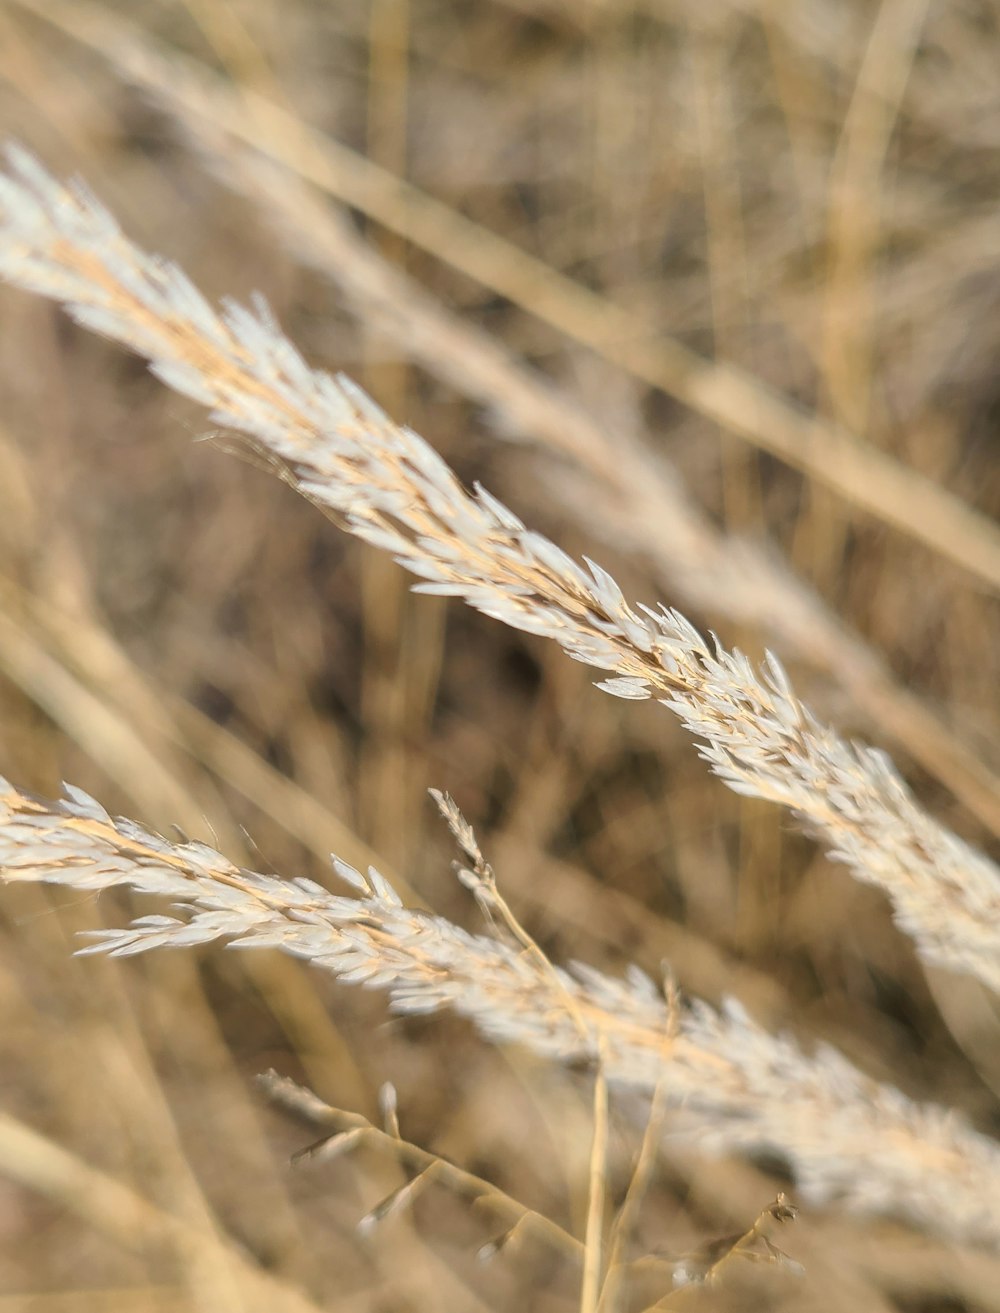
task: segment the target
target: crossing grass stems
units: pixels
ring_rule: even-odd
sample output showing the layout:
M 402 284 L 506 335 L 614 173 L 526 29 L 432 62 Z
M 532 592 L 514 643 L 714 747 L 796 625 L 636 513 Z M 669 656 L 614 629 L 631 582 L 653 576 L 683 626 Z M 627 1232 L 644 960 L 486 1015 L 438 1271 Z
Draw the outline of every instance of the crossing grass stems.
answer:
M 803 706 L 774 655 L 757 670 L 743 654 L 706 639 L 675 609 L 629 604 L 613 578 L 593 560 L 575 561 L 479 485 L 469 492 L 423 438 L 390 420 L 352 381 L 310 369 L 261 301 L 214 310 L 178 267 L 140 251 L 83 185 L 58 183 L 27 153 L 10 146 L 0 186 L 0 272 L 12 284 L 62 303 L 75 321 L 144 355 L 161 381 L 210 408 L 212 422 L 239 432 L 259 448 L 303 495 L 419 578 L 414 591 L 459 598 L 488 617 L 556 642 L 569 657 L 604 671 L 597 689 L 625 700 L 657 702 L 679 717 L 713 771 L 731 790 L 784 805 L 855 879 L 882 889 L 922 958 L 1000 992 L 1000 871 L 922 810 L 885 754 L 844 740 Z M 1000 1147 L 947 1108 L 920 1104 L 866 1076 L 832 1048 L 805 1049 L 756 1025 L 735 999 L 718 1011 L 695 999 L 677 1001 L 635 968 L 615 979 L 579 963 L 555 967 L 517 924 L 468 825 L 449 799 L 438 799 L 466 860 L 459 874 L 488 916 L 488 933 L 472 934 L 438 916 L 407 907 L 384 876 L 333 860 L 344 896 L 303 878 L 283 879 L 238 867 L 204 844 L 170 842 L 133 821 L 114 818 L 80 789 L 45 802 L 4 781 L 0 787 L 0 868 L 6 880 L 43 880 L 87 891 L 122 885 L 170 900 L 172 913 L 142 916 L 124 928 L 97 932 L 83 952 L 132 953 L 225 940 L 235 947 L 278 948 L 352 983 L 385 990 L 396 1011 L 425 1014 L 447 1008 L 468 1018 L 491 1042 L 520 1044 L 553 1062 L 588 1066 L 599 1089 L 639 1110 L 661 1096 L 669 1113 L 664 1133 L 681 1125 L 704 1152 L 780 1151 L 790 1163 L 800 1198 L 860 1213 L 891 1213 L 942 1236 L 1000 1249 Z M 582 1308 L 598 1307 L 601 1263 L 585 1268 Z M 594 1255 L 599 1219 L 586 1246 Z

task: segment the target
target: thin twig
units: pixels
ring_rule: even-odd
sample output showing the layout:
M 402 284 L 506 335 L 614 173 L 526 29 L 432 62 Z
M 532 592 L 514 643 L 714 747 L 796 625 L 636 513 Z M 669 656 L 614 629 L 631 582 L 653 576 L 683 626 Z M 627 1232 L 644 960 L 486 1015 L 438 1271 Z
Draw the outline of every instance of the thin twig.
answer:
M 582 1261 L 584 1248 L 580 1241 L 551 1219 L 522 1204 L 497 1186 L 445 1158 L 407 1140 L 397 1133 L 382 1130 L 360 1114 L 338 1108 L 323 1101 L 314 1092 L 272 1070 L 257 1077 L 260 1086 L 270 1101 L 296 1117 L 326 1131 L 322 1138 L 296 1155 L 296 1161 L 322 1161 L 364 1142 L 389 1155 L 414 1174 L 425 1179 L 430 1172 L 445 1186 L 478 1206 L 485 1206 L 497 1214 L 509 1228 L 526 1227 L 561 1255 L 575 1262 Z
M 580 1313 L 596 1313 L 602 1283 L 603 1265 L 603 1242 L 609 1121 L 608 1090 L 601 1053 L 594 1076 L 592 1148 L 591 1146 L 584 1266 L 580 1303 Z

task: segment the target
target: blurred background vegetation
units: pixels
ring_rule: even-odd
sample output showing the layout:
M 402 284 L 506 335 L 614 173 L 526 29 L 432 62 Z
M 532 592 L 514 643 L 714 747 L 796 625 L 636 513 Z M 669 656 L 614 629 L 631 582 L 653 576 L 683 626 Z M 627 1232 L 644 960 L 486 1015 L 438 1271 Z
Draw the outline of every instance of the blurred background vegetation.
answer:
M 887 746 L 931 812 L 996 854 L 1000 640 L 989 535 L 1000 504 L 1000 82 L 1000 9 L 988 0 L 618 0 L 149 0 L 104 4 L 0 3 L 0 122 L 58 174 L 81 174 L 139 243 L 178 261 L 211 296 L 262 293 L 313 364 L 347 372 L 454 463 L 567 549 L 602 561 L 637 599 L 670 604 L 755 656 L 774 644 L 810 706 L 844 732 Z M 346 537 L 254 460 L 235 460 L 195 406 L 163 389 L 138 360 L 78 330 L 52 305 L 4 289 L 0 310 L 0 772 L 49 796 L 67 779 L 145 824 L 210 840 L 237 862 L 329 881 L 328 851 L 398 878 L 417 902 L 478 929 L 426 788 L 449 789 L 474 825 L 509 900 L 554 960 L 673 969 L 683 990 L 716 1002 L 733 993 L 767 1026 L 834 1043 L 869 1073 L 1000 1130 L 1000 1017 L 981 990 L 924 971 L 879 896 L 838 871 L 777 809 L 727 793 L 668 714 L 600 696 L 589 672 L 546 645 L 439 599 L 412 596 L 398 567 Z M 591 1124 L 587 1083 L 485 1044 L 455 1019 L 387 1019 L 384 1002 L 271 954 L 165 953 L 122 963 L 71 958 L 75 931 L 129 915 L 120 902 L 21 887 L 0 898 L 0 1106 L 71 1156 L 16 1155 L 9 1127 L 0 1138 L 0 1313 L 286 1308 L 368 1310 L 573 1309 L 578 1275 L 533 1243 L 477 1265 L 490 1218 L 438 1187 L 362 1239 L 356 1221 L 403 1179 L 393 1160 L 365 1150 L 326 1166 L 287 1166 L 310 1134 L 265 1106 L 251 1078 L 272 1065 L 307 1082 L 333 1104 L 375 1116 L 382 1081 L 398 1086 L 403 1131 L 582 1233 Z M 447 311 L 452 329 L 489 333 L 508 367 L 544 378 L 564 447 L 518 432 L 516 419 L 463 384 L 463 364 L 421 319 L 393 329 L 377 296 L 349 296 L 276 207 L 274 174 L 253 193 L 220 113 L 199 123 L 136 73 L 138 50 L 210 69 L 246 132 L 261 98 L 278 108 L 291 155 L 300 123 L 327 135 L 382 172 L 308 198 Z M 806 1266 L 806 1276 L 744 1264 L 697 1306 L 844 1310 L 1000 1309 L 1000 1260 L 923 1240 L 899 1225 L 809 1209 L 778 1242 Z M 574 417 L 582 412 L 614 453 L 616 442 L 673 477 L 711 542 L 735 562 L 765 550 L 812 588 L 825 625 L 791 651 L 752 588 L 716 608 L 711 587 L 679 554 L 670 591 L 670 505 L 655 552 L 623 539 L 629 500 L 573 461 Z M 671 1142 L 657 1168 L 632 1252 L 674 1255 L 748 1225 L 786 1181 L 781 1162 L 708 1161 Z M 975 511 L 971 568 L 917 509 L 861 479 L 864 504 L 745 437 L 773 391 L 795 408 L 801 440 L 844 431 Z M 72 1185 L 81 1162 L 219 1242 L 143 1239 L 127 1200 Z M 696 352 L 724 399 L 722 417 L 682 370 L 654 387 L 641 363 L 664 340 Z M 886 695 L 860 706 L 831 616 L 853 630 L 850 650 Z M 265 1296 L 226 1276 L 231 1241 L 278 1282 Z M 625 1189 L 637 1134 L 615 1120 L 610 1203 Z M 644 1308 L 666 1289 L 658 1269 L 635 1280 L 622 1307 Z M 554 274 L 594 293 L 574 335 L 572 296 Z M 762 384 L 760 392 L 725 391 L 724 363 Z M 497 237 L 538 261 L 524 272 Z M 449 214 L 466 216 L 460 252 Z

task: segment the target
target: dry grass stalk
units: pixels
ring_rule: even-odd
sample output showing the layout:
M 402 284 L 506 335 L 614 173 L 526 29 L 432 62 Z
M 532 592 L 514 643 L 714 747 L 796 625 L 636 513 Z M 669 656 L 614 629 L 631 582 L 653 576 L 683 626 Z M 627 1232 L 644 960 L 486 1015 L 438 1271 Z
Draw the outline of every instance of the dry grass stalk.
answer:
M 922 812 L 884 753 L 842 741 L 797 699 L 780 664 L 770 655 L 760 675 L 741 653 L 710 644 L 675 610 L 630 607 L 613 579 L 593 561 L 584 569 L 480 487 L 469 495 L 442 459 L 416 434 L 395 424 L 352 382 L 311 370 L 259 302 L 254 313 L 230 303 L 220 318 L 179 269 L 142 253 L 124 237 L 113 218 L 84 189 L 64 189 L 21 151 L 11 152 L 11 172 L 0 185 L 0 268 L 9 281 L 62 302 L 77 321 L 148 357 L 154 373 L 170 386 L 212 408 L 212 419 L 244 434 L 280 465 L 288 479 L 350 532 L 384 550 L 421 579 L 414 591 L 460 597 L 480 612 L 555 641 L 574 659 L 613 673 L 597 687 L 628 700 L 658 699 L 703 741 L 700 751 L 717 775 L 734 791 L 775 801 L 790 808 L 857 879 L 881 887 L 892 900 L 896 918 L 928 962 L 973 975 L 1000 993 L 1000 873 L 992 863 Z
M 659 580 L 689 602 L 742 623 L 761 624 L 786 652 L 824 670 L 871 719 L 874 727 L 902 745 L 922 767 L 945 783 L 974 815 L 1000 835 L 1000 780 L 923 701 L 897 683 L 884 662 L 826 606 L 820 596 L 792 573 L 775 550 L 720 532 L 686 494 L 678 474 L 653 447 L 621 432 L 612 438 L 584 408 L 550 382 L 522 367 L 489 335 L 446 311 L 410 276 L 390 263 L 288 171 L 238 144 L 205 113 L 194 114 L 191 95 L 176 97 L 177 80 L 156 76 L 154 63 L 147 86 L 184 127 L 194 146 L 225 183 L 262 207 L 295 257 L 334 282 L 343 300 L 362 321 L 394 341 L 429 372 L 488 409 L 497 437 L 520 444 L 531 442 L 561 458 L 555 474 L 546 481 L 546 493 L 610 545 L 652 558 Z
M 883 887 L 923 956 L 1000 988 L 1000 877 L 992 865 L 922 813 L 884 756 L 840 741 L 802 706 L 773 657 L 761 677 L 741 654 L 711 646 L 675 611 L 630 607 L 609 575 L 591 561 L 583 569 L 480 487 L 471 496 L 422 438 L 394 424 L 356 386 L 309 369 L 260 304 L 254 314 L 231 304 L 220 318 L 178 269 L 138 252 L 91 196 L 56 184 L 30 157 L 14 152 L 10 176 L 0 179 L 0 264 L 9 281 L 63 302 L 77 320 L 145 354 L 164 382 L 212 407 L 214 420 L 242 432 L 279 464 L 291 482 L 357 536 L 384 549 L 423 580 L 417 590 L 455 596 L 519 629 L 553 638 L 571 657 L 612 672 L 600 686 L 618 697 L 664 701 L 704 742 L 702 753 L 731 788 L 789 805 L 859 879 Z M 346 982 L 386 988 L 396 1009 L 421 1013 L 447 1007 L 469 1018 L 489 1039 L 517 1042 L 556 1062 L 588 1062 L 612 1087 L 649 1099 L 660 1089 L 673 1114 L 710 1151 L 778 1149 L 788 1157 L 808 1201 L 835 1201 L 851 1211 L 898 1213 L 939 1234 L 1000 1249 L 1000 1214 L 990 1185 L 1000 1178 L 1000 1148 L 952 1115 L 868 1079 L 830 1048 L 808 1055 L 788 1039 L 766 1034 L 734 1003 L 719 1013 L 698 1002 L 677 1010 L 637 971 L 621 982 L 582 967 L 558 971 L 517 927 L 470 830 L 443 798 L 444 810 L 472 865 L 466 881 L 509 931 L 512 939 L 470 935 L 443 919 L 408 909 L 382 875 L 335 863 L 359 897 L 337 897 L 307 879 L 284 881 L 236 867 L 204 844 L 170 844 L 132 822 L 116 820 L 75 789 L 62 803 L 42 803 L 4 783 L 0 801 L 0 868 L 8 879 L 46 880 L 90 891 L 121 885 L 172 899 L 185 915 L 141 917 L 126 929 L 100 932 L 92 950 L 121 954 L 228 939 L 242 947 L 276 947 L 327 969 Z M 590 1229 L 588 1305 L 596 1307 L 601 1276 L 596 1220 Z
M 581 1242 L 552 1220 L 523 1205 L 490 1182 L 401 1137 L 394 1115 L 388 1130 L 382 1130 L 360 1114 L 328 1105 L 311 1091 L 272 1070 L 258 1077 L 258 1083 L 272 1103 L 324 1133 L 323 1137 L 295 1155 L 295 1162 L 325 1162 L 365 1142 L 397 1159 L 414 1180 L 435 1178 L 456 1194 L 493 1212 L 506 1227 L 497 1238 L 482 1247 L 480 1253 L 484 1261 L 506 1247 L 521 1231 L 532 1231 L 561 1255 L 579 1264 L 583 1249 Z M 371 1210 L 359 1224 L 364 1229 L 387 1216 L 400 1202 L 399 1190 Z
M 639 970 L 618 981 L 579 964 L 566 972 L 538 959 L 515 942 L 468 933 L 442 918 L 407 908 L 374 868 L 365 876 L 335 858 L 335 869 L 359 896 L 339 897 L 307 879 L 285 880 L 238 868 L 203 843 L 173 844 L 128 820 L 114 820 L 92 799 L 75 788 L 58 804 L 30 798 L 5 782 L 0 797 L 0 869 L 7 880 L 43 880 L 93 892 L 119 885 L 170 899 L 185 916 L 143 915 L 126 928 L 94 932 L 95 944 L 83 951 L 128 955 L 166 946 L 184 947 L 226 939 L 235 946 L 280 949 L 331 972 L 343 981 L 387 990 L 395 1011 L 423 1014 L 445 1008 L 465 1017 L 492 1041 L 519 1043 L 552 1062 L 597 1065 L 619 1093 L 651 1098 L 660 1087 L 684 1134 L 710 1153 L 778 1148 L 793 1166 L 804 1200 L 834 1202 L 852 1211 L 897 1213 L 937 1233 L 994 1248 L 1000 1247 L 1000 1207 L 990 1185 L 1000 1178 L 1000 1147 L 942 1108 L 920 1105 L 862 1075 L 831 1048 L 806 1055 L 789 1037 L 773 1037 L 757 1027 L 734 1001 L 720 1013 L 695 1001 L 679 1012 Z
M 21 6 L 91 48 L 140 85 L 171 86 L 171 101 L 187 103 L 193 115 L 201 114 L 331 194 L 512 301 L 576 341 L 604 355 L 635 378 L 667 392 L 697 412 L 797 468 L 902 533 L 910 535 L 992 585 L 1000 585 L 1000 532 L 985 516 L 838 424 L 804 414 L 790 401 L 736 366 L 708 361 L 675 339 L 653 336 L 649 323 L 566 277 L 389 172 L 382 170 L 250 88 L 233 91 L 194 60 L 175 55 L 168 61 L 119 16 L 77 0 L 71 5 L 15 0 Z
M 799 1212 L 783 1191 L 759 1214 L 745 1232 L 717 1239 L 698 1253 L 687 1256 L 675 1264 L 674 1285 L 682 1288 L 688 1285 L 716 1285 L 729 1265 L 740 1260 L 754 1262 L 779 1264 L 800 1275 L 803 1269 L 768 1238 L 765 1227 L 771 1222 L 785 1223 L 795 1220 Z M 658 1308 L 669 1306 L 672 1297 L 668 1296 L 653 1307 Z

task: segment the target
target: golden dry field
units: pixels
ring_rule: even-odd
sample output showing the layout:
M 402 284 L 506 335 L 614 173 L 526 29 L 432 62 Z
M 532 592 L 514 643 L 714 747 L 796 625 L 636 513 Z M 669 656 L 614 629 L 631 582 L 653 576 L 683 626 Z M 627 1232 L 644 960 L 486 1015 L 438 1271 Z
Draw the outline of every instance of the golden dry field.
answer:
M 688 722 L 743 669 L 697 647 L 695 693 L 647 635 L 645 613 L 619 608 L 601 572 L 574 571 L 476 494 L 459 505 L 493 525 L 460 596 L 417 595 L 392 556 L 357 538 L 361 517 L 259 428 L 243 436 L 148 371 L 140 331 L 71 322 L 64 285 L 0 286 L 0 772 L 13 786 L 0 800 L 0 886 L 0 1313 L 633 1313 L 661 1309 L 853 1313 L 1000 1313 L 1000 665 L 1000 5 L 976 0 L 0 0 L 0 126 L 55 178 L 81 177 L 139 247 L 177 263 L 212 303 L 262 296 L 312 368 L 344 373 L 443 456 L 469 491 L 480 485 L 576 561 L 599 561 L 630 599 L 670 607 L 756 664 L 774 651 L 806 707 L 792 749 L 758 747 L 743 795 L 712 774 L 690 729 L 655 700 L 684 696 Z M 448 1006 L 431 1016 L 390 1008 L 411 926 L 376 881 L 357 931 L 387 965 L 346 980 L 272 948 L 227 951 L 223 940 L 133 956 L 73 956 L 81 932 L 174 912 L 167 901 L 82 878 L 91 839 L 123 858 L 99 813 L 50 811 L 64 780 L 175 844 L 200 840 L 242 868 L 350 892 L 328 856 L 383 873 L 425 932 L 474 934 L 459 984 L 447 961 L 429 973 Z M 501 620 L 547 596 L 535 583 L 493 602 L 493 551 L 522 545 L 550 584 L 572 577 L 588 634 L 625 635 L 602 671 L 569 659 L 565 606 L 522 632 Z M 393 518 L 449 572 L 471 541 L 421 501 L 419 448 Z M 0 193 L 2 277 L 28 285 L 35 229 L 28 186 Z M 86 281 L 104 277 L 60 200 L 45 254 Z M 453 795 L 492 869 L 463 858 L 427 790 Z M 51 869 L 18 866 L 24 818 L 54 827 Z M 743 700 L 711 741 L 740 776 L 739 718 L 756 727 L 757 705 Z M 853 741 L 887 751 L 918 803 L 903 795 Z M 287 1107 L 308 1097 L 256 1079 L 273 1068 L 337 1112 Z M 861 802 L 821 766 L 835 758 L 857 767 Z M 501 975 L 529 982 L 508 1027 Z M 652 981 L 639 1025 L 641 985 L 612 989 L 632 964 Z M 607 667 L 645 685 L 598 691 Z M 353 410 L 359 452 L 379 427 Z M 333 1151 L 290 1160 L 334 1129 Z M 389 456 L 411 439 L 386 425 Z M 557 976 L 578 962 L 602 978 Z

